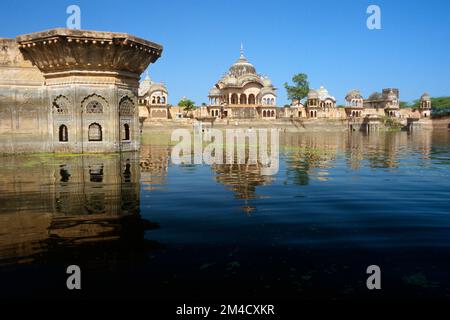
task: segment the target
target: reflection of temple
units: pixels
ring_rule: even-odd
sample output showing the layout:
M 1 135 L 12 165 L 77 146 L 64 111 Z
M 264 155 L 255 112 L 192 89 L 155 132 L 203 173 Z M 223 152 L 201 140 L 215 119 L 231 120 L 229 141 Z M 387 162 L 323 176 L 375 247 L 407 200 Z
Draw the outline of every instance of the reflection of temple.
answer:
M 169 160 L 170 156 L 170 149 L 168 145 L 164 145 L 146 144 L 141 147 L 141 157 L 140 161 L 141 179 L 142 184 L 145 190 L 152 190 L 166 183 L 166 177 L 168 173 Z
M 244 200 L 256 198 L 256 187 L 269 184 L 272 182 L 272 177 L 262 175 L 260 166 L 257 164 L 216 164 L 211 166 L 216 174 L 216 181 L 226 186 L 235 193 L 235 197 L 238 199 L 244 199 Z
M 433 133 L 429 131 L 419 131 L 408 134 L 404 132 L 400 133 L 382 133 L 367 135 L 362 134 L 354 135 L 346 133 L 334 134 L 324 133 L 319 135 L 313 133 L 300 135 L 292 133 L 286 133 L 280 136 L 280 144 L 287 147 L 285 152 L 287 168 L 287 174 L 291 176 L 296 184 L 307 185 L 312 177 L 318 180 L 327 180 L 329 169 L 335 166 L 338 154 L 343 154 L 348 168 L 356 170 L 363 166 L 363 160 L 368 162 L 364 165 L 374 168 L 397 168 L 402 158 L 402 153 L 410 149 L 420 151 L 422 161 L 429 161 Z
M 342 148 L 342 134 L 304 134 L 300 135 L 291 133 L 287 133 L 281 136 L 280 144 L 288 147 L 286 152 L 287 174 L 291 176 L 295 183 L 308 186 L 311 174 L 318 180 L 327 180 L 328 171 L 336 157 L 338 150 Z
M 402 153 L 409 149 L 421 150 L 422 156 L 422 160 L 428 160 L 431 148 L 432 131 L 424 131 L 408 133 L 391 133 L 368 135 L 349 135 L 347 139 L 346 151 L 349 164 L 352 169 L 357 169 L 361 166 L 361 162 L 364 158 L 368 161 L 368 165 L 373 168 L 394 168 L 398 167 L 402 157 Z
M 139 170 L 138 155 L 134 153 L 122 153 L 121 155 L 95 156 L 83 156 L 64 158 L 41 159 L 37 157 L 21 157 L 4 159 L 4 164 L 0 169 L 0 173 L 4 182 L 0 187 L 0 199 L 2 203 L 0 211 L 0 260 L 14 259 L 20 262 L 32 261 L 40 255 L 45 253 L 49 247 L 57 244 L 62 247 L 104 243 L 121 239 L 123 234 L 134 230 L 137 236 L 136 229 L 143 228 L 139 213 Z M 127 228 L 122 227 L 127 222 Z M 143 230 L 141 236 L 143 241 Z
M 405 146 L 408 142 L 408 138 L 406 134 L 398 134 L 389 133 L 381 135 L 369 135 L 365 140 L 363 145 L 365 149 L 366 157 L 369 163 L 369 166 L 373 168 L 395 168 L 399 166 L 399 153 L 403 146 Z

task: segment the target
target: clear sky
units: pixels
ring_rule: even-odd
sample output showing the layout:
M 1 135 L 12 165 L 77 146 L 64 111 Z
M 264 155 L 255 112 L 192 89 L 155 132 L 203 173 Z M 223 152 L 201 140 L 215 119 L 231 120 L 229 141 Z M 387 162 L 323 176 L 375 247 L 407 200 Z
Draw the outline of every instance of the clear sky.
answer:
M 426 90 L 433 96 L 450 95 L 450 0 L 375 0 L 255 1 L 233 0 L 213 1 L 165 0 L 53 1 L 5 1 L 0 4 L 0 37 L 10 37 L 56 27 L 65 27 L 67 18 L 66 9 L 69 4 L 80 5 L 82 29 L 125 32 L 162 44 L 164 48 L 163 56 L 148 69 L 153 80 L 165 82 L 169 91 L 169 103 L 175 104 L 185 95 L 199 104 L 207 101 L 208 91 L 238 57 L 241 41 L 244 45 L 245 55 L 261 74 L 269 76 L 278 90 L 278 106 L 288 102 L 283 84 L 299 72 L 307 73 L 313 88 L 323 85 L 342 103 L 347 91 L 358 87 L 365 97 L 385 87 L 399 87 L 402 101 L 417 99 Z M 366 10 L 371 3 L 381 7 L 381 30 L 369 30 L 366 26 L 367 15 Z

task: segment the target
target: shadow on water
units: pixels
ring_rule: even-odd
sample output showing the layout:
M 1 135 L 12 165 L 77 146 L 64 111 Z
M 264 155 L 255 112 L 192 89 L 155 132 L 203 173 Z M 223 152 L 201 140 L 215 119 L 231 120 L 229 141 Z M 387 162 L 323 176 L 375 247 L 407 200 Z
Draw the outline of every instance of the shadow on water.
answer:
M 173 145 L 169 131 L 144 137 L 140 153 L 125 153 L 121 155 L 90 155 L 65 157 L 21 156 L 1 158 L 0 215 L 0 297 L 12 297 L 69 298 L 198 299 L 202 300 L 244 298 L 271 299 L 336 299 L 450 297 L 450 281 L 447 271 L 450 266 L 450 220 L 447 201 L 450 195 L 450 146 L 448 133 L 423 131 L 364 135 L 360 133 L 306 134 L 283 133 L 280 137 L 280 171 L 274 176 L 262 175 L 259 164 L 227 164 L 174 166 L 169 159 Z M 367 265 L 379 264 L 383 272 L 383 292 L 369 292 L 365 286 Z M 72 264 L 80 265 L 82 272 L 82 291 L 76 292 L 66 290 L 66 267 Z

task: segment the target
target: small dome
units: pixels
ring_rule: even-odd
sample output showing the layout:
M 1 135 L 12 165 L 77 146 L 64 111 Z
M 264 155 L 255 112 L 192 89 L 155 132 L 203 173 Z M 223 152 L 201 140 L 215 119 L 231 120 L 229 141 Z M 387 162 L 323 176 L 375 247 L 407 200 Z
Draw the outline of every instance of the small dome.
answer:
M 168 92 L 164 84 L 162 83 L 152 83 L 149 90 L 150 93 L 157 91 L 161 91 L 167 93 L 169 93 Z
M 379 100 L 383 97 L 382 96 L 379 92 L 375 92 L 373 93 L 369 96 L 369 100 Z
M 430 95 L 426 92 L 421 96 L 421 100 L 428 101 L 430 101 L 431 100 Z
M 318 92 L 315 90 L 310 90 L 308 94 L 308 97 L 306 98 L 311 99 L 318 99 L 319 97 Z
M 321 87 L 317 90 L 319 94 L 328 94 L 328 90 L 323 86 L 319 86 Z
M 149 90 L 152 84 L 152 82 L 147 72 L 145 79 L 144 80 L 140 82 L 138 91 L 138 95 L 141 96 L 145 95 Z
M 221 91 L 218 88 L 214 87 L 212 88 L 211 88 L 209 92 L 209 96 L 219 96 L 221 95 Z
M 321 86 L 318 91 L 319 98 L 320 100 L 324 100 L 328 99 L 335 100 L 335 98 L 329 94 L 328 90 L 325 87 Z
M 271 81 L 268 77 L 264 77 L 263 80 L 263 85 L 266 87 L 270 87 L 272 86 L 272 82 Z
M 362 95 L 361 95 L 359 90 L 355 89 L 348 92 L 345 98 L 346 101 L 351 101 L 353 99 L 363 99 Z
M 271 87 L 265 87 L 261 88 L 261 89 L 259 93 L 260 98 L 261 97 L 267 94 L 271 94 L 275 96 L 276 96 L 276 94 L 273 88 Z
M 336 101 L 336 99 L 332 96 L 330 95 L 328 91 L 325 87 L 321 86 L 318 90 L 310 90 L 309 94 L 308 95 L 308 99 L 319 99 L 323 101 L 323 100 L 330 99 L 334 101 Z

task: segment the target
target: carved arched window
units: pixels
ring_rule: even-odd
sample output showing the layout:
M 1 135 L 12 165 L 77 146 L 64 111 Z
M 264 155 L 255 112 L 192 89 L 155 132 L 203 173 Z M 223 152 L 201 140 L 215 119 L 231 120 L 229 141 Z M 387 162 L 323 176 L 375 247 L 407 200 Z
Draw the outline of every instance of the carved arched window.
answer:
M 237 94 L 233 93 L 231 96 L 231 104 L 237 104 L 238 102 L 238 98 Z
M 248 103 L 251 104 L 255 104 L 255 98 L 254 94 L 250 94 L 248 99 Z
M 86 113 L 103 113 L 103 105 L 99 102 L 95 100 L 89 102 L 86 107 Z
M 68 140 L 68 129 L 66 125 L 61 125 L 59 128 L 59 141 L 62 142 L 67 142 Z
M 129 124 L 125 123 L 123 126 L 123 140 L 126 141 L 130 140 L 130 129 Z
M 52 112 L 55 114 L 61 115 L 65 115 L 69 113 L 69 103 L 66 97 L 61 96 L 54 100 L 54 101 L 52 105 Z
M 93 123 L 89 125 L 88 132 L 88 140 L 91 141 L 102 141 L 102 127 L 97 123 Z
M 129 99 L 128 98 L 124 98 L 120 103 L 119 108 L 119 112 L 120 116 L 132 116 L 134 113 L 134 106 L 133 102 Z

